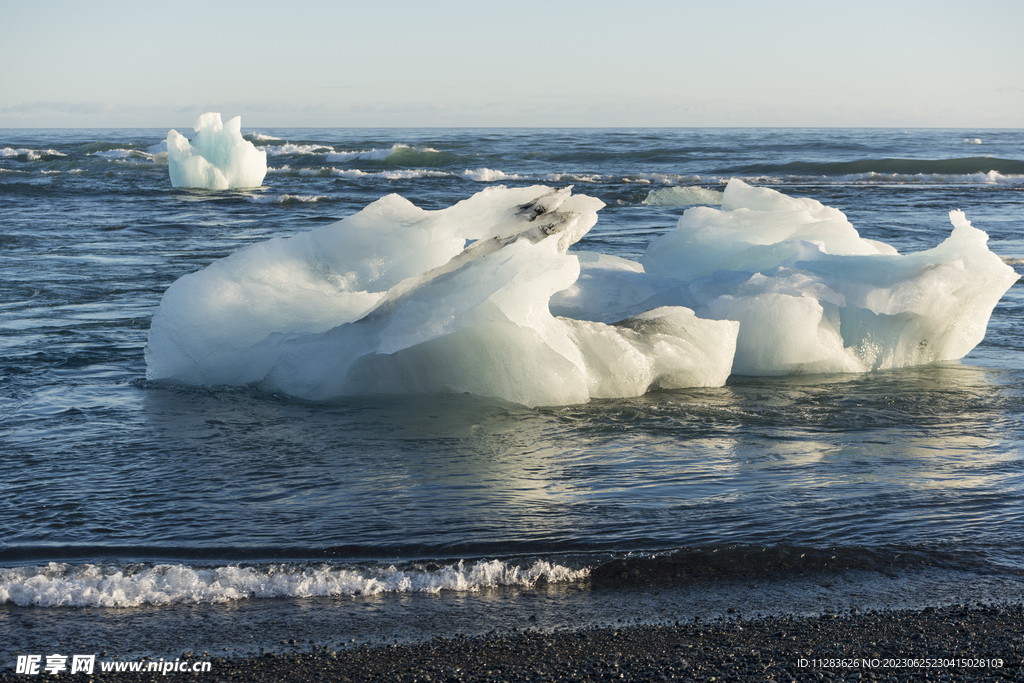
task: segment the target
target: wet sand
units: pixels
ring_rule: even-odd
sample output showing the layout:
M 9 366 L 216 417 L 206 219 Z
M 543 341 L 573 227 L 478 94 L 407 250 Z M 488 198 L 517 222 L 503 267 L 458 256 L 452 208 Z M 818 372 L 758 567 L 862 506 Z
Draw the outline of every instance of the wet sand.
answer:
M 1024 604 L 962 605 L 917 610 L 873 611 L 806 617 L 773 616 L 749 621 L 741 617 L 672 625 L 587 628 L 554 632 L 531 630 L 434 639 L 418 644 L 363 646 L 338 651 L 286 640 L 296 651 L 233 659 L 213 658 L 197 652 L 189 661 L 210 661 L 211 671 L 197 674 L 95 673 L 91 681 L 183 680 L 222 681 L 584 681 L 616 680 L 747 681 L 844 680 L 912 681 L 925 680 L 1024 680 Z

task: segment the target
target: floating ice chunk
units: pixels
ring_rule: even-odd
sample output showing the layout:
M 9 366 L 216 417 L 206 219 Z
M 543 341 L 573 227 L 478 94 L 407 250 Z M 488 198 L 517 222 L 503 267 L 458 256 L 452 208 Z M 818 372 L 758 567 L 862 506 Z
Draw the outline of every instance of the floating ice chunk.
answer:
M 197 121 L 194 128 L 197 134 L 191 142 L 175 130 L 170 130 L 166 139 L 170 179 L 173 186 L 222 190 L 227 189 L 250 188 L 261 186 L 267 171 L 266 153 L 241 136 L 240 117 L 235 117 L 222 124 L 220 113 L 205 113 Z
M 521 176 L 514 174 L 507 174 L 503 171 L 484 168 L 480 168 L 475 170 L 465 170 L 462 174 L 465 178 L 479 182 L 493 182 L 498 181 L 520 179 Z
M 644 253 L 643 264 L 648 272 L 684 280 L 691 280 L 723 269 L 758 272 L 827 254 L 896 254 L 895 249 L 881 243 L 862 239 L 841 211 L 808 198 L 792 198 L 767 188 L 754 188 L 737 179 L 731 179 L 724 192 L 721 210 L 709 207 L 697 207 L 687 210 L 680 219 L 676 230 L 653 241 Z
M 935 249 L 902 256 L 888 245 L 860 238 L 841 212 L 809 199 L 795 199 L 733 180 L 724 193 L 722 209 L 699 207 L 686 210 L 676 230 L 652 242 L 641 263 L 611 256 L 566 251 L 594 225 L 602 202 L 564 189 L 492 187 L 443 211 L 423 211 L 397 195 L 385 197 L 343 221 L 308 233 L 252 246 L 175 282 L 166 292 L 152 323 L 146 353 L 149 378 L 196 385 L 251 384 L 315 401 L 353 394 L 467 392 L 533 405 L 569 404 L 593 398 L 635 396 L 652 389 L 723 385 L 730 372 L 758 375 L 865 371 L 961 358 L 982 340 L 992 308 L 1019 276 L 986 246 L 987 234 L 972 227 L 961 211 L 951 212 L 953 234 Z
M 842 213 L 810 199 L 792 199 L 770 189 L 754 189 L 735 179 L 728 185 L 721 210 L 700 207 L 686 210 L 676 230 L 652 242 L 642 260 L 649 273 L 675 279 L 675 285 L 650 282 L 662 291 L 633 306 L 678 305 L 692 307 L 700 316 L 741 322 L 733 371 L 742 374 L 776 374 L 867 371 L 962 358 L 983 339 L 992 308 L 1019 276 L 986 246 L 987 234 L 972 227 L 960 210 L 949 214 L 955 228 L 950 237 L 934 249 L 903 256 L 885 244 L 861 239 Z
M 704 204 L 711 205 L 721 205 L 723 201 L 723 192 L 716 190 L 694 186 L 686 186 L 682 187 L 674 187 L 652 190 L 644 200 L 643 204 L 655 206 L 691 206 Z
M 352 394 L 466 392 L 533 405 L 569 404 L 599 397 L 640 395 L 652 387 L 721 386 L 729 374 L 738 326 L 734 321 L 699 320 L 690 310 L 670 306 L 613 324 L 555 317 L 548 307 L 552 295 L 571 286 L 579 275 L 579 261 L 566 250 L 595 224 L 600 200 L 541 186 L 511 189 L 495 186 L 440 212 L 422 210 L 396 195 L 387 196 L 341 222 L 311 232 L 250 247 L 177 281 L 167 290 L 152 323 L 146 353 L 149 378 L 203 385 L 260 383 L 265 388 L 314 401 Z
M 167 144 L 167 140 L 165 139 L 145 150 L 147 154 L 151 155 L 153 163 L 159 165 L 169 164 L 169 156 Z

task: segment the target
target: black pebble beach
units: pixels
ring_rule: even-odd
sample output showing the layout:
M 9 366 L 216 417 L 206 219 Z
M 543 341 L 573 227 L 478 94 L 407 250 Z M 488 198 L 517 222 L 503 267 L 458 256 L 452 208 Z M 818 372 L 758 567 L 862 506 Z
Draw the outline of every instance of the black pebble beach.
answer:
M 811 617 L 773 617 L 754 620 L 735 619 L 672 625 L 592 628 L 557 632 L 525 631 L 469 637 L 436 638 L 422 644 L 361 647 L 339 651 L 293 644 L 294 651 L 240 659 L 195 657 L 195 661 L 210 660 L 211 671 L 197 674 L 96 673 L 88 680 L 103 681 L 177 680 L 286 682 L 347 681 L 740 681 L 777 682 L 799 680 L 955 681 L 1024 680 L 1024 605 L 958 605 L 914 611 L 885 611 Z

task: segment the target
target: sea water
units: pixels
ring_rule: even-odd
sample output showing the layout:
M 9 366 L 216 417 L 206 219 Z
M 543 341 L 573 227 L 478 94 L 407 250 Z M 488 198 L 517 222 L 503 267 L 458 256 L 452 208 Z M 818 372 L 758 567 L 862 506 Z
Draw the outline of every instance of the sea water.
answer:
M 491 186 L 565 188 L 603 201 L 596 224 L 568 253 L 599 253 L 636 262 L 694 206 L 718 207 L 729 179 L 815 200 L 843 212 L 861 236 L 912 253 L 935 247 L 950 234 L 949 212 L 958 209 L 989 237 L 988 248 L 1021 274 L 1024 255 L 1024 133 L 1015 130 L 735 129 L 241 129 L 270 167 L 260 188 L 215 191 L 172 187 L 164 141 L 168 130 L 0 130 L 0 456 L 5 490 L 0 502 L 0 617 L 16 650 L 48 652 L 59 637 L 86 647 L 169 653 L 175 648 L 270 647 L 290 628 L 315 639 L 368 640 L 530 626 L 553 628 L 626 619 L 660 620 L 711 614 L 739 605 L 747 612 L 802 611 L 1021 598 L 1023 582 L 1024 340 L 1018 325 L 1024 304 L 1019 281 L 998 300 L 982 342 L 962 360 L 869 372 L 758 377 L 733 373 L 724 386 L 652 391 L 642 395 L 540 407 L 467 393 L 347 396 L 316 402 L 261 386 L 182 385 L 146 378 L 145 346 L 162 296 L 174 282 L 247 247 L 325 227 L 394 192 L 429 212 L 445 209 Z M 155 620 L 176 638 L 143 636 L 138 624 Z

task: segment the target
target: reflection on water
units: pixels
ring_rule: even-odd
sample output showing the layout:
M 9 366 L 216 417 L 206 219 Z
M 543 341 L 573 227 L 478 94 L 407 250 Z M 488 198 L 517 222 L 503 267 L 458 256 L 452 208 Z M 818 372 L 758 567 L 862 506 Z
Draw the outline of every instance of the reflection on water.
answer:
M 9 547 L 98 546 L 115 554 L 139 547 L 211 552 L 234 548 L 250 556 L 429 557 L 553 552 L 646 550 L 725 544 L 870 545 L 955 543 L 985 552 L 1023 556 L 1022 498 L 1022 372 L 949 364 L 862 375 L 732 379 L 724 388 L 654 393 L 634 399 L 598 401 L 578 406 L 534 409 L 466 396 L 386 397 L 313 404 L 247 391 L 206 391 L 141 384 L 123 387 L 124 399 L 107 410 L 85 407 L 79 420 L 60 416 L 60 431 L 35 431 L 55 448 L 24 450 L 25 457 L 12 458 L 2 528 Z M 59 446 L 68 428 L 102 446 L 86 454 Z
M 311 547 L 355 546 L 396 552 L 404 548 L 576 547 L 622 549 L 732 542 L 927 542 L 937 537 L 985 534 L 987 521 L 1006 519 L 1014 496 L 1020 493 L 1021 394 L 1017 387 L 1018 374 L 953 364 L 866 375 L 784 378 L 737 378 L 723 389 L 655 393 L 639 398 L 537 410 L 464 396 L 386 398 L 319 405 L 243 393 L 208 393 L 153 389 L 146 391 L 146 415 L 163 446 L 167 462 L 206 473 L 223 493 L 218 506 L 228 518 L 238 517 L 239 544 L 292 542 Z M 286 535 L 273 523 L 284 516 L 295 518 Z

